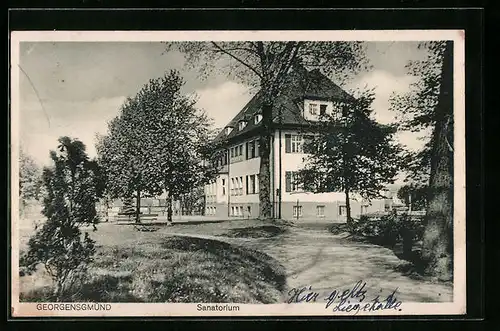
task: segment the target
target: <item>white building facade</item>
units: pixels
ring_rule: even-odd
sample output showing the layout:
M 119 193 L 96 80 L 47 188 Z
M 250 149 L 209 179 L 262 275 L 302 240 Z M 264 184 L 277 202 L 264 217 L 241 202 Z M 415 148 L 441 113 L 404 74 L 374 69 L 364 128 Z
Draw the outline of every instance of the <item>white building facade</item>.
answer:
M 288 220 L 317 220 L 322 219 L 341 222 L 346 220 L 346 209 L 345 196 L 343 192 L 320 193 L 304 192 L 294 181 L 294 174 L 304 166 L 304 159 L 308 156 L 304 151 L 304 142 L 309 136 L 306 129 L 310 123 L 316 121 L 322 113 L 341 116 L 342 100 L 350 96 L 318 71 L 307 71 L 303 68 L 292 73 L 287 86 L 280 99 L 275 101 L 273 112 L 273 134 L 271 138 L 271 152 L 270 157 L 272 217 Z M 260 162 L 258 140 L 260 136 L 262 116 L 260 110 L 258 93 L 235 117 L 215 139 L 223 143 L 224 149 L 221 159 L 217 160 L 220 167 L 220 173 L 216 180 L 205 187 L 206 215 L 222 218 L 257 218 L 259 214 L 259 176 Z M 352 218 L 367 213 L 391 210 L 391 199 L 365 201 L 356 195 L 351 195 L 350 203 Z

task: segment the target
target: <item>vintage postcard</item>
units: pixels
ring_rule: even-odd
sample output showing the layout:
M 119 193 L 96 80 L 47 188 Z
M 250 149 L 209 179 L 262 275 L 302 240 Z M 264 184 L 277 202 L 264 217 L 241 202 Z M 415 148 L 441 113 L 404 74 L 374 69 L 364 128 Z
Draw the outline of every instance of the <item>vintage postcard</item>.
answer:
M 369 31 L 18 31 L 11 32 L 11 264 L 10 291 L 12 317 L 233 316 L 316 316 L 457 315 L 466 313 L 465 170 L 465 35 L 463 30 L 373 30 Z

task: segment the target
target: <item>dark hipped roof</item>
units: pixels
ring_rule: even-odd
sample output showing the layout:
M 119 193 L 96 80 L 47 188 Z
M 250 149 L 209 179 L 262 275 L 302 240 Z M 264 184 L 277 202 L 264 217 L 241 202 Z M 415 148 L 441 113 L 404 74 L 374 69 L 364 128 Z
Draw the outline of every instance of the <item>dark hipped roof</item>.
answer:
M 285 83 L 281 93 L 276 99 L 273 106 L 273 122 L 277 125 L 296 125 L 300 126 L 310 124 L 304 118 L 302 114 L 302 105 L 301 101 L 305 98 L 331 100 L 336 100 L 341 101 L 353 98 L 317 69 L 309 71 L 302 67 L 296 67 L 290 73 Z M 226 135 L 225 128 L 215 137 L 214 141 L 219 142 L 226 140 L 230 140 L 238 136 L 247 134 L 251 131 L 259 127 L 262 123 L 254 124 L 254 115 L 261 112 L 261 90 L 252 97 L 252 98 L 243 108 L 226 126 L 233 128 L 229 135 Z M 246 125 L 242 130 L 238 130 L 238 123 L 243 120 L 247 121 Z M 280 119 L 280 108 L 281 110 L 281 122 Z

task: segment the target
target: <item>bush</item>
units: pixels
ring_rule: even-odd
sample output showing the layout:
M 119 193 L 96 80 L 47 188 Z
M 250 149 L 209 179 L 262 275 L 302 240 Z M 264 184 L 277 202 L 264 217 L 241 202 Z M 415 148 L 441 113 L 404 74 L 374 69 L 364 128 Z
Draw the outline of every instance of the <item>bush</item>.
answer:
M 354 221 L 348 232 L 352 234 L 365 237 L 382 245 L 390 247 L 394 247 L 398 241 L 403 241 L 404 252 L 411 251 L 414 242 L 422 239 L 424 228 L 422 218 L 404 213 L 399 214 L 395 211 L 382 215 L 362 215 L 358 220 Z
M 86 232 L 82 235 L 79 226 L 93 224 L 95 230 L 95 224 L 98 220 L 95 207 L 96 195 L 94 176 L 90 168 L 84 145 L 80 142 L 66 137 L 59 138 L 60 145 L 58 150 L 62 153 L 51 152 L 51 157 L 54 162 L 54 166 L 43 170 L 43 179 L 46 190 L 43 213 L 47 220 L 41 228 L 29 239 L 27 252 L 21 256 L 20 261 L 21 272 L 30 274 L 36 270 L 39 265 L 43 265 L 56 284 L 53 296 L 58 300 L 64 300 L 67 293 L 71 292 L 75 286 L 82 286 L 87 274 L 88 265 L 92 262 L 95 251 L 95 243 Z

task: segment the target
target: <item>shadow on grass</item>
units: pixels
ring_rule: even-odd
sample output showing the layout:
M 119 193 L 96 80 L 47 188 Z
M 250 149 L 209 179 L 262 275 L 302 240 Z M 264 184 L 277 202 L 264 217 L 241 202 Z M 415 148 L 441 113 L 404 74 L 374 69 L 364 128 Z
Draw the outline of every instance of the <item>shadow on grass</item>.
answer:
M 226 234 L 221 235 L 224 236 L 234 238 L 269 238 L 278 236 L 286 233 L 289 231 L 285 228 L 280 226 L 270 225 L 265 225 L 261 226 L 230 229 Z
M 93 277 L 90 281 L 86 282 L 78 289 L 74 287 L 71 289 L 58 300 L 53 293 L 53 288 L 50 286 L 34 289 L 26 293 L 20 293 L 20 302 L 54 302 L 58 301 L 67 302 L 142 302 L 143 300 L 132 295 L 132 278 L 130 275 L 124 276 L 118 276 L 107 274 Z
M 194 263 L 190 265 L 183 264 L 178 266 L 173 274 L 165 278 L 163 282 L 154 282 L 153 286 L 157 289 L 154 294 L 154 301 L 177 302 L 228 302 L 251 303 L 272 303 L 280 301 L 286 288 L 286 278 L 284 268 L 274 259 L 263 253 L 227 243 L 214 240 L 189 237 L 174 237 L 169 239 L 164 243 L 162 247 L 190 254 Z

